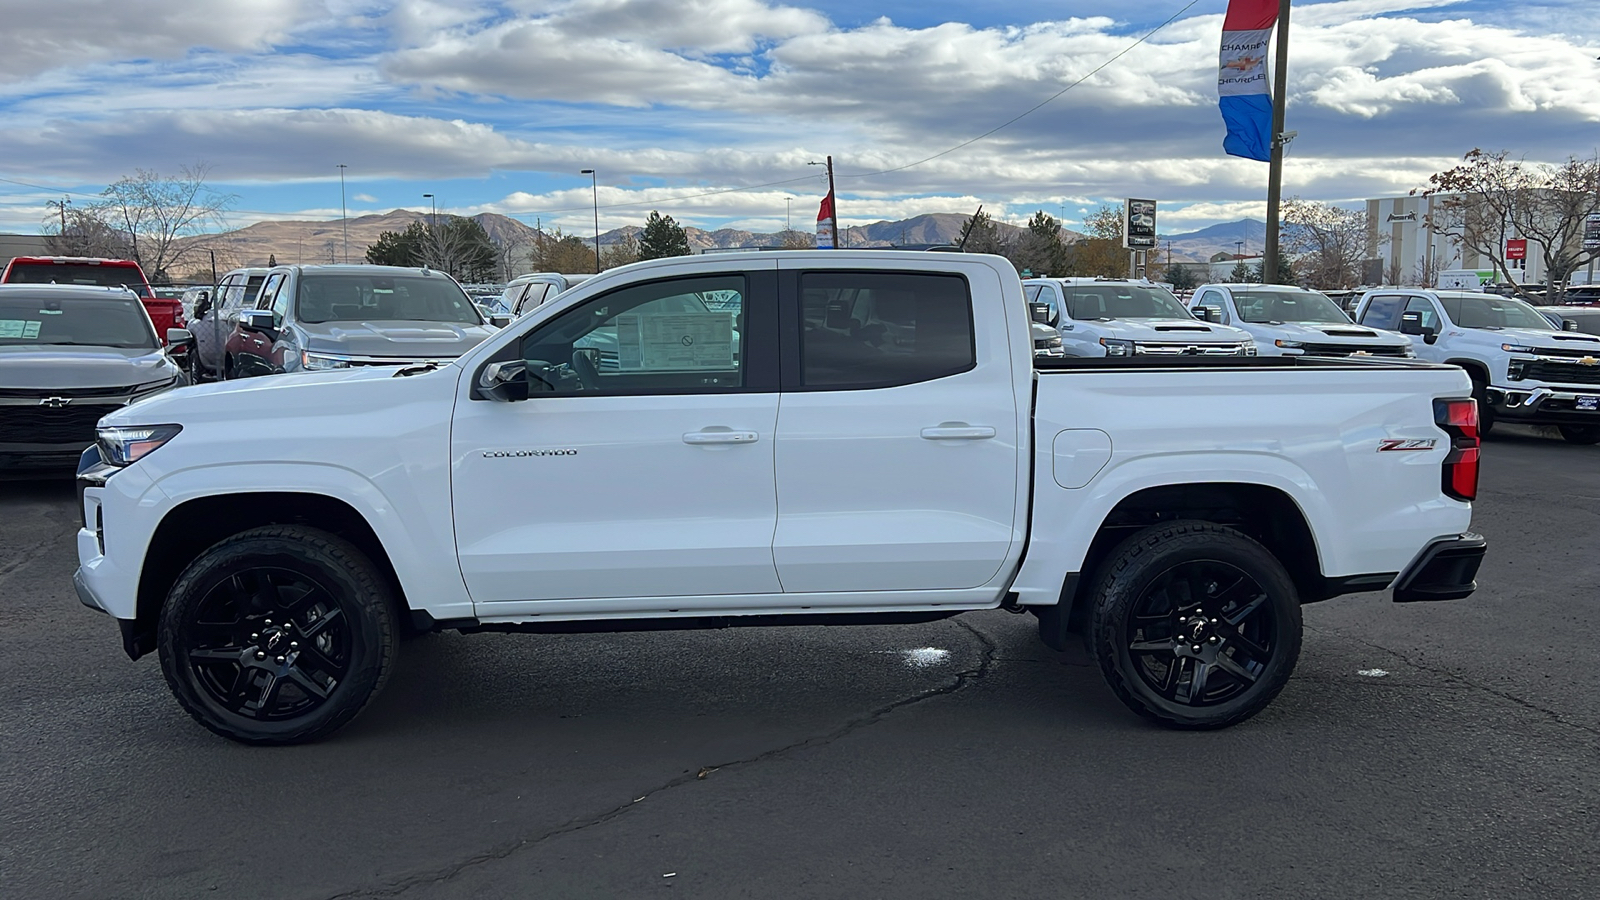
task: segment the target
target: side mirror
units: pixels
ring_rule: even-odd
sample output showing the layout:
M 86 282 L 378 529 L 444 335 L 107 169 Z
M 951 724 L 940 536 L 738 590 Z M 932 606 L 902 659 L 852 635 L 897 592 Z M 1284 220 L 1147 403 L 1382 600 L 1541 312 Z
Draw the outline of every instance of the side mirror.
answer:
M 1202 321 L 1209 322 L 1217 322 L 1220 318 L 1217 314 L 1216 310 L 1212 307 L 1200 305 L 1191 308 L 1191 311 L 1196 318 Z
M 1423 328 L 1421 312 L 1403 312 L 1400 322 L 1400 332 L 1407 335 L 1424 336 L 1431 333 L 1431 329 Z
M 176 350 L 180 348 L 187 348 L 193 345 L 195 340 L 193 333 L 187 328 L 167 328 L 166 335 L 166 342 L 170 350 Z
M 1571 332 L 1575 332 L 1579 331 L 1578 322 L 1571 319 L 1563 319 L 1562 330 Z
M 257 309 L 250 309 L 239 312 L 239 326 L 246 330 L 270 334 L 273 330 L 273 316 L 271 310 Z
M 501 402 L 515 402 L 527 400 L 529 392 L 529 387 L 525 362 L 520 360 L 490 363 L 481 370 L 478 383 L 479 392 L 488 399 Z
M 496 328 L 503 328 L 509 325 L 512 319 L 509 315 L 490 315 L 489 320 L 490 324 Z
M 1047 303 L 1035 303 L 1030 305 L 1031 317 L 1034 322 L 1047 325 L 1053 325 L 1050 305 Z

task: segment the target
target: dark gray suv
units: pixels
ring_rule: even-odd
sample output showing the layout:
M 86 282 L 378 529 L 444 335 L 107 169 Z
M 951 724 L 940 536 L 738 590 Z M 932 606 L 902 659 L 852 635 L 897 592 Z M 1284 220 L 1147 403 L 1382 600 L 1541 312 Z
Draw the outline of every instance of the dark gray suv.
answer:
M 495 326 L 487 322 L 459 284 L 446 274 L 432 270 L 368 265 L 329 265 L 325 266 L 282 266 L 271 270 L 262 286 L 254 309 L 243 311 L 225 350 L 228 377 L 239 377 L 373 365 L 408 365 L 456 358 L 492 334 Z
M 101 417 L 125 405 L 188 382 L 159 339 L 139 296 L 124 288 L 0 284 L 0 469 L 75 469 L 81 452 L 96 441 L 96 425 Z M 188 330 L 172 328 L 166 337 L 174 350 L 192 343 Z

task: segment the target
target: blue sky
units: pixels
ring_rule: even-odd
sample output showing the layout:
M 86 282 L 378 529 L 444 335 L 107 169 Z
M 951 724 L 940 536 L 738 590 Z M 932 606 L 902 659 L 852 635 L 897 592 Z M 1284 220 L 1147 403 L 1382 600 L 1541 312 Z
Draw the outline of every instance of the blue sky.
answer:
M 783 228 L 786 197 L 796 226 L 806 227 L 824 188 L 813 161 L 832 153 L 838 169 L 841 219 L 850 224 L 985 207 L 1017 223 L 1041 207 L 1076 224 L 1097 203 L 1132 195 L 1160 199 L 1164 232 L 1262 214 L 1266 166 L 1223 156 L 1214 85 L 1222 0 L 1199 0 L 1170 25 L 1052 103 L 980 143 L 907 167 L 991 128 L 1071 84 L 1186 5 L 1187 0 L 1129 4 L 1106 16 L 1106 4 L 876 0 L 776 3 L 759 0 L 400 0 L 60 0 L 6 24 L 0 49 L 0 231 L 37 231 L 50 199 L 72 191 L 78 204 L 135 167 L 165 172 L 205 162 L 214 188 L 237 195 L 229 225 L 269 218 L 332 218 L 341 212 L 337 163 L 346 163 L 345 204 L 352 215 L 428 206 L 421 194 L 435 193 L 442 212 L 497 212 L 586 234 L 592 226 L 590 180 L 579 169 L 598 170 L 601 228 L 640 223 L 652 208 L 701 227 Z M 1333 0 L 1295 5 L 1287 128 L 1299 131 L 1286 168 L 1286 193 L 1337 202 L 1405 193 L 1476 145 L 1552 161 L 1593 153 L 1600 142 L 1600 34 L 1589 2 L 1488 3 L 1483 0 Z

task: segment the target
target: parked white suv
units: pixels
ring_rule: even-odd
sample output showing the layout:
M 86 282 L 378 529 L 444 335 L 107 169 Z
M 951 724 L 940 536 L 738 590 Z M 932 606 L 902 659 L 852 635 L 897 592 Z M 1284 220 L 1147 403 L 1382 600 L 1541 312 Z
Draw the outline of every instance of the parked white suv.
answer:
M 1206 284 L 1196 289 L 1188 304 L 1198 318 L 1243 329 L 1254 337 L 1260 356 L 1362 356 L 1413 357 L 1410 340 L 1406 336 L 1357 326 L 1339 306 L 1322 293 L 1294 286 L 1255 284 Z
M 1462 366 L 1472 378 L 1474 395 L 1480 405 L 1481 430 L 1486 433 L 1497 420 L 1557 426 L 1566 441 L 1582 444 L 1600 443 L 1600 337 L 1557 330 L 1533 307 L 1522 300 L 1483 293 L 1382 287 L 1365 293 L 1355 315 L 1362 325 L 1410 334 L 1418 357 Z
M 1058 328 L 1066 357 L 1202 356 L 1252 356 L 1258 351 L 1250 333 L 1230 326 L 1197 320 L 1172 293 L 1154 282 L 1088 278 L 1038 278 L 1024 281 L 1025 298 L 1036 319 Z

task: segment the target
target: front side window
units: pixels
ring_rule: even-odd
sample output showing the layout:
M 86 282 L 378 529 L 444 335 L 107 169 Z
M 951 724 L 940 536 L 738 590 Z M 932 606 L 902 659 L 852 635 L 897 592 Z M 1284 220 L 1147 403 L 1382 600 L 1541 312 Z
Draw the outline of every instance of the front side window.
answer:
M 1331 299 L 1320 293 L 1311 291 L 1257 289 L 1241 290 L 1236 289 L 1233 293 L 1241 320 L 1248 323 L 1262 324 L 1279 323 L 1350 324 L 1350 320 Z
M 484 322 L 475 305 L 455 281 L 441 274 L 390 275 L 343 273 L 309 273 L 302 275 L 297 290 L 296 320 L 308 323 L 381 320 L 439 322 L 480 325 Z
M 8 295 L 0 299 L 0 347 L 38 345 L 71 346 L 88 346 L 155 349 L 160 346 L 140 302 L 125 295 L 93 298 L 73 297 L 64 298 L 17 296 Z
M 1422 297 L 1413 297 L 1408 300 L 1404 313 L 1419 313 L 1421 318 L 1421 326 L 1437 333 L 1440 329 L 1440 321 L 1438 312 L 1431 301 Z
M 270 306 L 273 316 L 273 324 L 275 328 L 281 328 L 287 316 L 292 292 L 286 289 L 287 277 L 280 281 L 272 297 Z
M 734 274 L 684 278 L 634 285 L 588 300 L 543 324 L 524 337 L 520 346 L 532 395 L 631 395 L 728 392 L 745 388 L 746 320 L 748 293 L 746 276 Z
M 886 387 L 916 383 L 965 372 L 975 366 L 975 341 L 970 294 L 966 280 L 958 275 L 876 272 L 811 272 L 800 275 L 801 317 L 801 387 L 816 390 Z
M 1127 283 L 1107 282 L 1081 285 L 1070 285 L 1065 288 L 1068 314 L 1072 319 L 1081 321 L 1123 319 L 1146 319 L 1157 320 L 1174 319 L 1191 320 L 1192 316 L 1174 296 L 1159 287 Z

